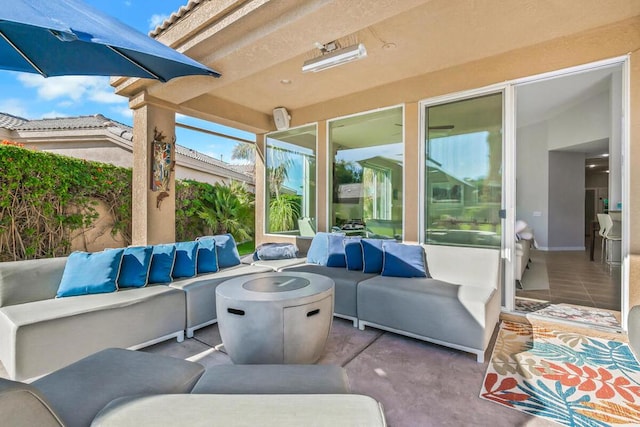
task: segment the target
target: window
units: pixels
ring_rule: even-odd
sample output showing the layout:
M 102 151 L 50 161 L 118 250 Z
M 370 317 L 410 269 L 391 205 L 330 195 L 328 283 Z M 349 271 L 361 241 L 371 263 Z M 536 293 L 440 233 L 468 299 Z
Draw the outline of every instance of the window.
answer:
M 307 126 L 269 134 L 266 139 L 265 183 L 266 204 L 265 221 L 267 233 L 273 233 L 295 235 L 301 235 L 299 225 L 302 219 L 308 223 L 314 223 L 316 212 L 316 134 L 316 125 Z
M 403 233 L 403 108 L 397 107 L 335 120 L 329 123 L 330 150 L 333 154 L 332 165 L 332 190 L 330 222 L 334 231 L 342 231 L 347 234 L 402 239 Z
M 425 107 L 425 217 L 425 242 L 431 244 L 501 247 L 501 221 L 499 216 L 502 200 L 502 94 L 498 93 L 480 97 Z

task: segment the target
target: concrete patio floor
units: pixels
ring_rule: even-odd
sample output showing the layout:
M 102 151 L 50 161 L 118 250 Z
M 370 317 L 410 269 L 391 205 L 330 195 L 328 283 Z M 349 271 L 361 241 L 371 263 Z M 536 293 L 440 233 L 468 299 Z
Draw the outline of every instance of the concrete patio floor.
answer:
M 512 410 L 478 397 L 488 362 L 477 363 L 474 355 L 371 328 L 361 331 L 353 327 L 351 322 L 334 317 L 331 332 L 324 355 L 318 363 L 345 366 L 350 381 L 352 392 L 372 396 L 383 404 L 389 427 L 457 426 L 554 426 L 558 424 Z M 170 340 L 139 350 L 195 361 L 206 367 L 216 365 L 233 363 L 220 347 L 221 340 L 217 324 L 196 331 L 195 337 L 180 343 Z M 0 363 L 0 377 L 7 378 L 7 373 Z
M 347 371 L 353 392 L 372 396 L 383 404 L 389 427 L 448 426 L 551 426 L 556 424 L 509 409 L 478 397 L 488 362 L 478 364 L 473 355 L 371 328 L 361 331 L 353 327 L 351 322 L 334 317 L 332 329 L 325 353 L 318 363 L 342 365 Z M 215 348 L 222 342 L 216 324 L 197 331 L 194 338 L 178 343 L 174 340 L 161 343 L 141 350 L 196 361 L 206 366 L 232 363 L 228 356 Z

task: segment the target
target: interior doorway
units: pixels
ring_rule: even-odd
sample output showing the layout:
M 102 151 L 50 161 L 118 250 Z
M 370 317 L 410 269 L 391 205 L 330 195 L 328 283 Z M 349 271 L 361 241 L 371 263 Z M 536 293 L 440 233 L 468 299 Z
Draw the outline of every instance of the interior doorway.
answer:
M 622 234 L 623 174 L 622 156 L 623 64 L 619 63 L 530 81 L 515 85 L 516 113 L 516 233 L 521 232 L 516 248 L 517 265 L 523 268 L 516 273 L 516 311 L 547 313 L 554 311 L 546 307 L 559 305 L 615 312 L 618 318 L 622 307 L 621 250 L 624 246 Z M 598 214 L 607 214 L 617 222 L 619 240 L 607 240 L 602 254 L 602 238 L 599 232 Z

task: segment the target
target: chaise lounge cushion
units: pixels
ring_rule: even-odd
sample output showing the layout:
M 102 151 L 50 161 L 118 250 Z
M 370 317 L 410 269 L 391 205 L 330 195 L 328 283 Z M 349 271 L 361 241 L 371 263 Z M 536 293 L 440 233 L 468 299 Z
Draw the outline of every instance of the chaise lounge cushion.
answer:
M 92 425 L 96 427 L 120 427 L 124 425 L 140 427 L 149 426 L 188 426 L 193 427 L 218 425 L 224 426 L 298 427 L 303 426 L 352 426 L 383 427 L 387 425 L 381 406 L 376 400 L 368 396 L 353 394 L 334 394 L 311 395 L 307 394 L 281 395 L 192 395 L 169 395 L 121 398 L 112 402 L 98 414 Z
M 338 394 L 349 393 L 350 389 L 345 369 L 335 365 L 267 365 L 217 365 L 208 367 L 205 373 L 191 391 L 192 394 Z
M 38 389 L 56 411 L 66 426 L 88 426 L 99 411 L 111 401 L 122 396 L 137 395 L 188 393 L 204 372 L 204 368 L 199 364 L 161 355 L 121 349 L 111 348 L 94 354 L 44 377 L 34 382 L 33 386 Z

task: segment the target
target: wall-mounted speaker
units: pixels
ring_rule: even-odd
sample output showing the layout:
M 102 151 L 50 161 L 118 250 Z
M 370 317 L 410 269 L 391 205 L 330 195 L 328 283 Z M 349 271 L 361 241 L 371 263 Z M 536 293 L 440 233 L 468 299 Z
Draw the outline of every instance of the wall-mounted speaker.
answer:
M 273 110 L 273 117 L 275 125 L 277 130 L 285 130 L 289 128 L 290 121 L 291 117 L 285 107 L 278 107 Z

